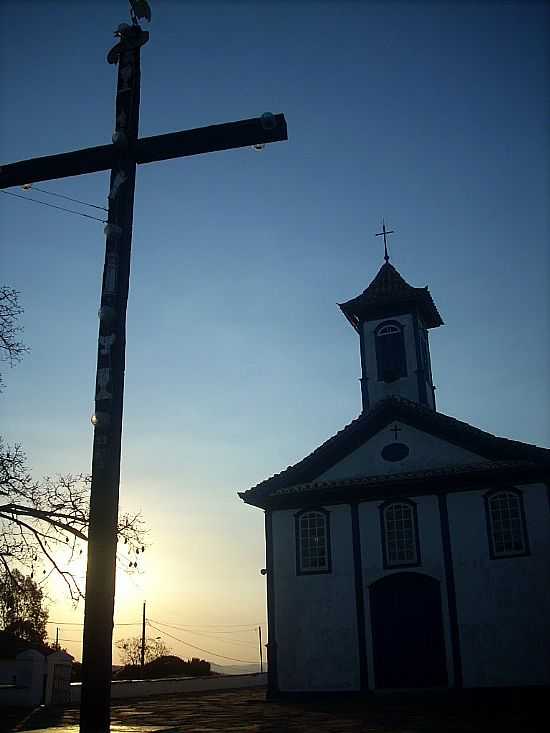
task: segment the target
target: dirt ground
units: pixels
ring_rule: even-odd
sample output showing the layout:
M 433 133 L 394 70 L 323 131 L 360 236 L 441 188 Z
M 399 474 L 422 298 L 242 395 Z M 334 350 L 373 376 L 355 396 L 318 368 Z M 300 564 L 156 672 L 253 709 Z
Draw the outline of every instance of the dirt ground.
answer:
M 440 695 L 415 698 L 391 695 L 352 701 L 330 699 L 295 702 L 265 702 L 265 688 L 232 691 L 184 694 L 113 703 L 111 715 L 113 733 L 148 733 L 156 730 L 171 733 L 245 733 L 447 733 L 486 733 L 490 731 L 522 733 L 541 733 L 548 728 L 541 713 L 547 706 L 549 690 L 529 690 L 497 695 L 486 693 L 456 697 Z M 10 711 L 7 717 L 0 711 L 0 731 L 52 731 L 56 733 L 78 733 L 79 709 L 74 707 L 53 709 L 39 708 L 32 712 Z

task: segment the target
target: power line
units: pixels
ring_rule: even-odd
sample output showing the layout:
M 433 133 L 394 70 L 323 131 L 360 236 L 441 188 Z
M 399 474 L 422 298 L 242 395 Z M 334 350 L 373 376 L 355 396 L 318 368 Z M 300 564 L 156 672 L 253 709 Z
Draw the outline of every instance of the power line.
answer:
M 247 627 L 245 628 L 241 628 L 242 631 L 246 631 L 250 629 L 256 630 L 258 625 L 266 625 L 257 623 L 253 624 L 225 624 L 203 625 L 180 625 L 170 624 L 149 618 L 149 620 L 160 625 L 183 630 L 193 629 L 191 628 L 206 629 L 228 628 Z M 216 633 L 234 633 L 231 631 L 225 631 L 221 630 Z
M 228 660 L 242 663 L 251 664 L 256 664 L 256 660 L 244 660 L 230 657 L 212 652 L 196 646 L 174 636 L 153 625 L 149 622 L 149 626 L 158 632 L 189 647 L 197 650 L 209 655 Z
M 64 622 L 52 621 L 48 621 L 45 623 L 61 626 L 65 625 L 66 626 L 84 626 L 83 622 Z M 115 627 L 120 626 L 132 626 L 141 625 L 141 622 L 137 622 L 131 623 L 115 623 L 114 625 Z
M 222 629 L 216 631 L 217 627 L 194 625 L 177 625 L 168 623 L 153 619 L 148 619 L 154 623 L 171 628 L 190 632 L 194 629 L 209 629 L 208 633 L 223 634 L 234 634 L 257 630 L 257 625 L 253 626 L 248 626 L 245 628 L 236 628 L 230 631 Z
M 62 625 L 69 626 L 81 626 L 85 625 L 81 622 L 66 622 L 52 621 L 48 621 L 45 623 L 60 626 L 64 626 Z
M 241 633 L 241 631 L 245 631 L 247 633 L 252 631 L 257 632 L 257 627 L 244 630 L 239 630 L 235 632 L 223 631 L 219 632 L 213 631 L 210 632 L 198 631 L 188 628 L 186 629 L 179 627 L 179 631 L 184 631 L 189 634 L 201 636 L 210 639 L 220 640 L 219 634 L 227 635 L 228 634 L 234 635 L 236 633 Z M 256 646 L 255 642 L 235 638 L 222 639 L 226 643 L 241 644 L 253 646 Z M 174 628 L 178 629 L 178 627 L 172 627 L 171 625 L 152 620 L 156 623 L 158 623 L 162 626 L 167 626 L 170 628 Z
M 27 189 L 24 185 L 23 188 L 25 190 L 29 190 L 31 189 L 48 195 L 64 199 L 86 206 L 105 211 L 107 212 L 109 210 L 105 207 L 85 202 L 69 196 L 37 187 L 33 185 L 29 184 Z
M 97 217 L 88 214 L 45 202 L 35 198 L 21 195 L 1 189 L 0 188 L 0 192 L 6 195 L 16 197 L 28 201 L 30 201 L 63 211 L 98 221 L 102 223 L 107 223 L 107 220 L 101 219 Z
M 247 645 L 256 646 L 255 642 L 248 641 L 241 639 L 229 638 L 225 638 L 221 641 L 228 644 L 242 644 Z M 189 630 L 186 632 L 193 635 L 198 635 L 210 639 L 220 641 L 220 637 L 207 633 Z

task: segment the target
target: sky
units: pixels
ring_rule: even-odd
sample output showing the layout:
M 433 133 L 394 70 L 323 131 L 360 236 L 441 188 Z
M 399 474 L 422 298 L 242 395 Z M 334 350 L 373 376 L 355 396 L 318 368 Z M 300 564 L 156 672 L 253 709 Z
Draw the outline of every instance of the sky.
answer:
M 194 2 L 151 0 L 150 42 L 143 49 L 140 135 L 146 136 L 279 112 L 287 117 L 289 140 L 258 151 L 242 149 L 141 166 L 137 178 L 128 320 L 121 495 L 121 509 L 142 512 L 150 531 L 139 574 L 117 574 L 116 624 L 115 638 L 138 635 L 142 601 L 175 654 L 204 656 L 219 664 L 257 660 L 257 626 L 266 620 L 262 511 L 242 504 L 236 494 L 296 462 L 358 415 L 361 410 L 359 340 L 336 306 L 365 289 L 384 260 L 378 231 L 383 217 L 394 232 L 389 243 L 391 261 L 412 286 L 428 286 L 446 325 L 431 332 L 431 358 L 439 410 L 495 434 L 543 446 L 550 445 L 549 381 L 549 99 L 550 5 L 536 2 L 289 2 Z M 6 388 L 0 399 L 3 432 L 9 442 L 22 442 L 35 475 L 90 471 L 99 300 L 104 251 L 102 223 L 3 195 L 0 199 L 1 282 L 20 290 L 25 340 L 31 350 L 20 365 L 4 373 Z M 0 160 L 4 163 L 111 142 L 117 70 L 105 60 L 117 24 L 129 20 L 125 1 L 0 1 Z M 62 643 L 79 659 L 83 604 L 74 610 L 58 582 L 49 585 L 51 636 L 59 621 Z M 41 188 L 105 206 L 108 172 L 39 184 Z M 34 192 L 42 201 L 68 203 Z M 167 635 L 207 650 L 207 655 Z

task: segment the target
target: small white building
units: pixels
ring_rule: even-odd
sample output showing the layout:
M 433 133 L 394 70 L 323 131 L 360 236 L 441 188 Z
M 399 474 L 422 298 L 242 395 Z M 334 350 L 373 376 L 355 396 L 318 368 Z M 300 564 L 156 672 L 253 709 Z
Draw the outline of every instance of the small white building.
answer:
M 13 706 L 20 707 L 35 707 L 42 704 L 49 705 L 61 705 L 70 703 L 71 670 L 73 657 L 63 651 L 52 651 L 44 653 L 30 646 L 21 651 L 13 650 L 13 643 L 7 652 L 0 647 L 0 708 Z M 20 646 L 26 647 L 23 641 Z
M 550 684 L 550 579 L 548 574 L 550 511 L 550 450 L 492 435 L 437 411 L 431 369 L 428 330 L 444 324 L 427 288 L 410 287 L 387 259 L 367 290 L 339 307 L 360 337 L 362 414 L 295 465 L 238 495 L 247 503 L 265 509 L 269 646 L 269 694 L 394 689 L 528 686 Z

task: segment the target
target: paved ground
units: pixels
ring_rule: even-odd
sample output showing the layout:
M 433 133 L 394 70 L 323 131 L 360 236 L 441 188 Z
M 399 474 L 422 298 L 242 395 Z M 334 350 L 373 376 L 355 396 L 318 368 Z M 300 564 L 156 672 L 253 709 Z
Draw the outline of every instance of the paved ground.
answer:
M 418 699 L 387 697 L 354 702 L 334 701 L 267 703 L 263 689 L 244 690 L 160 697 L 114 703 L 112 707 L 112 732 L 117 733 L 149 733 L 156 730 L 171 733 L 446 733 L 486 733 L 493 730 L 499 733 L 541 733 L 548 728 L 543 722 L 537 723 L 536 709 L 543 709 L 549 690 L 509 694 L 495 698 L 484 696 L 453 700 L 440 696 Z M 78 733 L 78 708 L 49 709 L 39 708 L 29 716 L 27 712 L 0 725 L 2 731 L 49 731 L 53 733 Z

